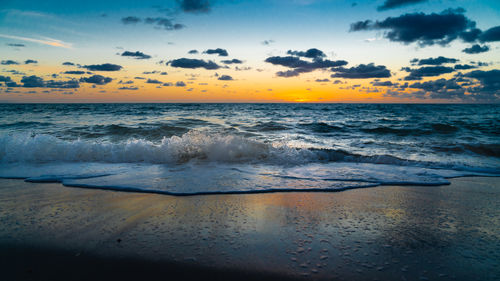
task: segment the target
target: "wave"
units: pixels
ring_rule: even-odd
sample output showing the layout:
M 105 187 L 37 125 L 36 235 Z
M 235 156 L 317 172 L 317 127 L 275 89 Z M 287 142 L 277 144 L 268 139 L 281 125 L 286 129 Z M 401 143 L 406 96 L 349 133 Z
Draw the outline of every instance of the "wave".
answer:
M 390 155 L 361 155 L 338 149 L 300 148 L 290 146 L 285 143 L 267 143 L 236 135 L 226 134 L 210 134 L 193 130 L 181 136 L 165 137 L 158 143 L 142 139 L 131 138 L 121 142 L 115 142 L 91 140 L 63 140 L 51 135 L 42 134 L 38 135 L 20 134 L 0 135 L 0 162 L 9 163 L 86 162 L 111 163 L 132 163 L 173 164 L 186 163 L 192 161 L 227 163 L 286 165 L 299 165 L 313 163 L 348 162 L 355 163 L 389 164 L 401 166 L 412 166 L 446 168 L 452 167 L 441 163 L 428 162 L 404 159 Z M 494 152 L 499 147 L 493 147 Z M 483 147 L 480 152 L 484 151 Z

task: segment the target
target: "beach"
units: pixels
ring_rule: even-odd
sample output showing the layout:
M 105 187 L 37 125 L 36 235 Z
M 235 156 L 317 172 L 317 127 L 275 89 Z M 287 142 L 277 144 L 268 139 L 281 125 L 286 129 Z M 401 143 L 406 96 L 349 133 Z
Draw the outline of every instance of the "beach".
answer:
M 15 179 L 0 179 L 0 222 L 1 271 L 6 280 L 66 280 L 113 279 L 130 280 L 140 278 L 157 279 L 199 280 L 208 278 L 253 280 L 274 279 L 357 280 L 498 280 L 500 276 L 498 264 L 500 257 L 500 181 L 494 177 L 466 177 L 451 179 L 451 185 L 433 186 L 384 186 L 356 189 L 339 192 L 282 192 L 259 194 L 176 196 L 67 187 L 57 183 L 30 183 Z

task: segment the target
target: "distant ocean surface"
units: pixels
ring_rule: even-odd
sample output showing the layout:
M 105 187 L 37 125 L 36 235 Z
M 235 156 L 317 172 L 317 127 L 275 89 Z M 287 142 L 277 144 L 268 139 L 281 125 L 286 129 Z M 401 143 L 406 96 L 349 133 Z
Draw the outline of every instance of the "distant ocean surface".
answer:
M 473 175 L 500 176 L 500 105 L 435 105 L 371 104 L 1 104 L 0 111 L 0 178 L 20 178 L 36 182 L 60 182 L 69 186 L 184 195 L 219 193 L 286 191 L 336 191 L 354 188 L 393 184 L 439 185 L 448 183 L 447 178 Z

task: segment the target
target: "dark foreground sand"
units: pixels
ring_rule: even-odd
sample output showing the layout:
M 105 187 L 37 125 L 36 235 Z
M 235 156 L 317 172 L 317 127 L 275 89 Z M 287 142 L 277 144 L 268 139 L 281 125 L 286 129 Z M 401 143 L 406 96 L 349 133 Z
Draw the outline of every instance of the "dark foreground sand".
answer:
M 500 280 L 500 178 L 454 178 L 451 185 L 438 187 L 390 186 L 351 190 L 337 193 L 284 193 L 177 197 L 162 195 L 119 192 L 65 187 L 59 184 L 42 184 L 26 183 L 20 180 L 0 180 L 0 280 L 206 280 L 212 278 L 233 280 L 294 279 L 355 280 Z

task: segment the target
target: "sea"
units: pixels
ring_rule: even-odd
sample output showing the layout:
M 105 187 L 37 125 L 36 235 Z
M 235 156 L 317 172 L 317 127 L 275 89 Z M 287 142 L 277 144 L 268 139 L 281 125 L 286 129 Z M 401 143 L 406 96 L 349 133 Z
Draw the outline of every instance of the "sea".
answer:
M 232 104 L 226 103 L 190 104 L 141 104 L 0 104 L 0 178 L 21 178 L 30 182 L 59 182 L 66 186 L 177 195 L 218 194 L 300 191 L 330 192 L 371 187 L 381 188 L 385 185 L 447 185 L 450 178 L 468 176 L 500 176 L 500 104 Z

